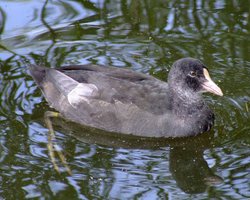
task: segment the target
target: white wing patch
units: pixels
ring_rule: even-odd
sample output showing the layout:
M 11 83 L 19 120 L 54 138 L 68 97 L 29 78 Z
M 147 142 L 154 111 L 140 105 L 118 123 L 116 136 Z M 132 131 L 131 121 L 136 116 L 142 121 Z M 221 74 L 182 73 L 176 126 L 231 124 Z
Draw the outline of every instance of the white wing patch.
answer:
M 89 103 L 89 102 L 88 98 L 96 95 L 98 91 L 98 89 L 95 85 L 91 84 L 79 83 L 75 88 L 68 93 L 67 98 L 70 104 L 74 107 L 76 106 L 83 101 L 87 103 Z

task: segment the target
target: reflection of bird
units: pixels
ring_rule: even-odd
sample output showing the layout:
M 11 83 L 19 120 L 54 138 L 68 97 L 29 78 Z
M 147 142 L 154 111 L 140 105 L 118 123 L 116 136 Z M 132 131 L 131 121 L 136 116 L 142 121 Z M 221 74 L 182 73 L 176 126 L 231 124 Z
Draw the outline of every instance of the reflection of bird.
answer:
M 171 148 L 170 152 L 169 163 L 170 163 L 169 167 L 173 177 L 176 180 L 177 184 L 184 192 L 192 194 L 204 192 L 208 187 L 222 183 L 223 179 L 219 176 L 215 174 L 209 167 L 206 161 L 203 157 L 203 152 L 198 143 L 198 146 L 185 145 Z
M 85 125 L 112 132 L 117 132 L 147 137 L 177 137 L 193 135 L 210 130 L 214 120 L 214 116 L 201 97 L 201 93 L 207 91 L 222 96 L 222 92 L 218 86 L 210 79 L 207 68 L 198 60 L 190 58 L 184 58 L 175 62 L 168 76 L 168 83 L 159 80 L 153 77 L 126 69 L 93 65 L 71 66 L 63 67 L 59 69 L 53 69 L 32 65 L 30 68 L 31 74 L 34 79 L 43 92 L 45 97 L 51 106 L 61 113 L 64 117 L 72 121 Z

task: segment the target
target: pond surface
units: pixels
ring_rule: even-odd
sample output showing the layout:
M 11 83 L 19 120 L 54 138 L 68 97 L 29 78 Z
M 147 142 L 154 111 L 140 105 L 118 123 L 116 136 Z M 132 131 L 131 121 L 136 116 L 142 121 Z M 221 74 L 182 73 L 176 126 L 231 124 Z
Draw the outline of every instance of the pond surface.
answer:
M 0 96 L 0 199 L 250 199 L 250 193 L 250 8 L 250 1 L 219 0 L 209 1 L 204 0 L 146 1 L 110 1 L 56 0 L 50 1 L 22 0 L 0 0 Z M 28 63 L 42 64 L 48 67 L 58 67 L 62 65 L 94 63 L 126 68 L 152 75 L 165 81 L 167 72 L 174 61 L 183 57 L 194 57 L 199 59 L 209 67 L 211 76 L 224 92 L 224 97 L 217 97 L 208 94 L 204 95 L 216 115 L 216 122 L 211 132 L 192 138 L 161 141 L 105 136 L 105 134 L 71 125 L 62 120 L 56 120 L 56 140 L 66 157 L 73 174 L 68 174 L 58 161 L 62 171 L 59 175 L 55 170 L 48 155 L 47 144 L 48 130 L 44 124 L 43 115 L 45 111 L 50 109 L 41 93 L 28 73 L 27 68 Z

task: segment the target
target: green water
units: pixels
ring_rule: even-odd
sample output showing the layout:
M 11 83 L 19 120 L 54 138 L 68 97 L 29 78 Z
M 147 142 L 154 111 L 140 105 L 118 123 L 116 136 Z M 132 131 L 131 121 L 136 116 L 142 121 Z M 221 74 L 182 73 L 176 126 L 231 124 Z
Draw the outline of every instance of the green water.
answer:
M 152 0 L 111 1 L 57 0 L 50 1 L 20 0 L 15 1 L 1 0 L 0 5 L 0 151 L 0 199 L 206 199 L 250 199 L 250 51 L 250 1 L 219 0 L 215 1 L 197 0 L 156 1 Z M 206 99 L 216 115 L 216 122 L 211 132 L 192 138 L 162 141 L 142 140 L 133 138 L 113 137 L 67 123 L 61 120 L 55 120 L 57 142 L 63 151 L 72 170 L 72 176 L 63 171 L 60 175 L 55 171 L 48 155 L 47 146 L 47 129 L 44 124 L 43 115 L 45 111 L 50 109 L 27 71 L 26 64 L 31 63 L 41 64 L 50 67 L 58 67 L 62 65 L 94 63 L 128 68 L 148 74 L 164 80 L 172 62 L 183 57 L 196 57 L 206 64 L 214 81 L 222 88 L 225 97 L 218 97 L 207 94 Z

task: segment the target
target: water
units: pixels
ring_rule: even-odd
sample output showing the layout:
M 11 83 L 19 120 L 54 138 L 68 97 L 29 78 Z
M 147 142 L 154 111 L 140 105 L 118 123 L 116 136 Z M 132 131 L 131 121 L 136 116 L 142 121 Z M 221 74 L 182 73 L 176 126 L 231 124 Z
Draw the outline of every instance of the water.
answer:
M 250 1 L 207 1 L 203 0 L 191 1 L 102 1 L 48 1 L 22 0 L 14 1 L 0 0 L 0 64 L 1 68 L 0 101 L 0 199 L 150 199 L 250 199 L 250 150 L 250 48 Z M 210 95 L 205 97 L 216 114 L 216 123 L 211 132 L 194 138 L 161 141 L 157 141 L 105 136 L 87 129 L 78 128 L 60 120 L 55 121 L 57 141 L 63 151 L 72 170 L 72 176 L 63 171 L 60 175 L 55 171 L 48 155 L 47 146 L 47 130 L 43 120 L 43 113 L 49 109 L 39 90 L 27 72 L 26 63 L 36 63 L 52 67 L 71 64 L 81 64 L 92 63 L 126 67 L 164 79 L 172 63 L 182 57 L 197 57 L 206 64 L 214 81 L 218 83 L 225 94 L 223 98 Z

